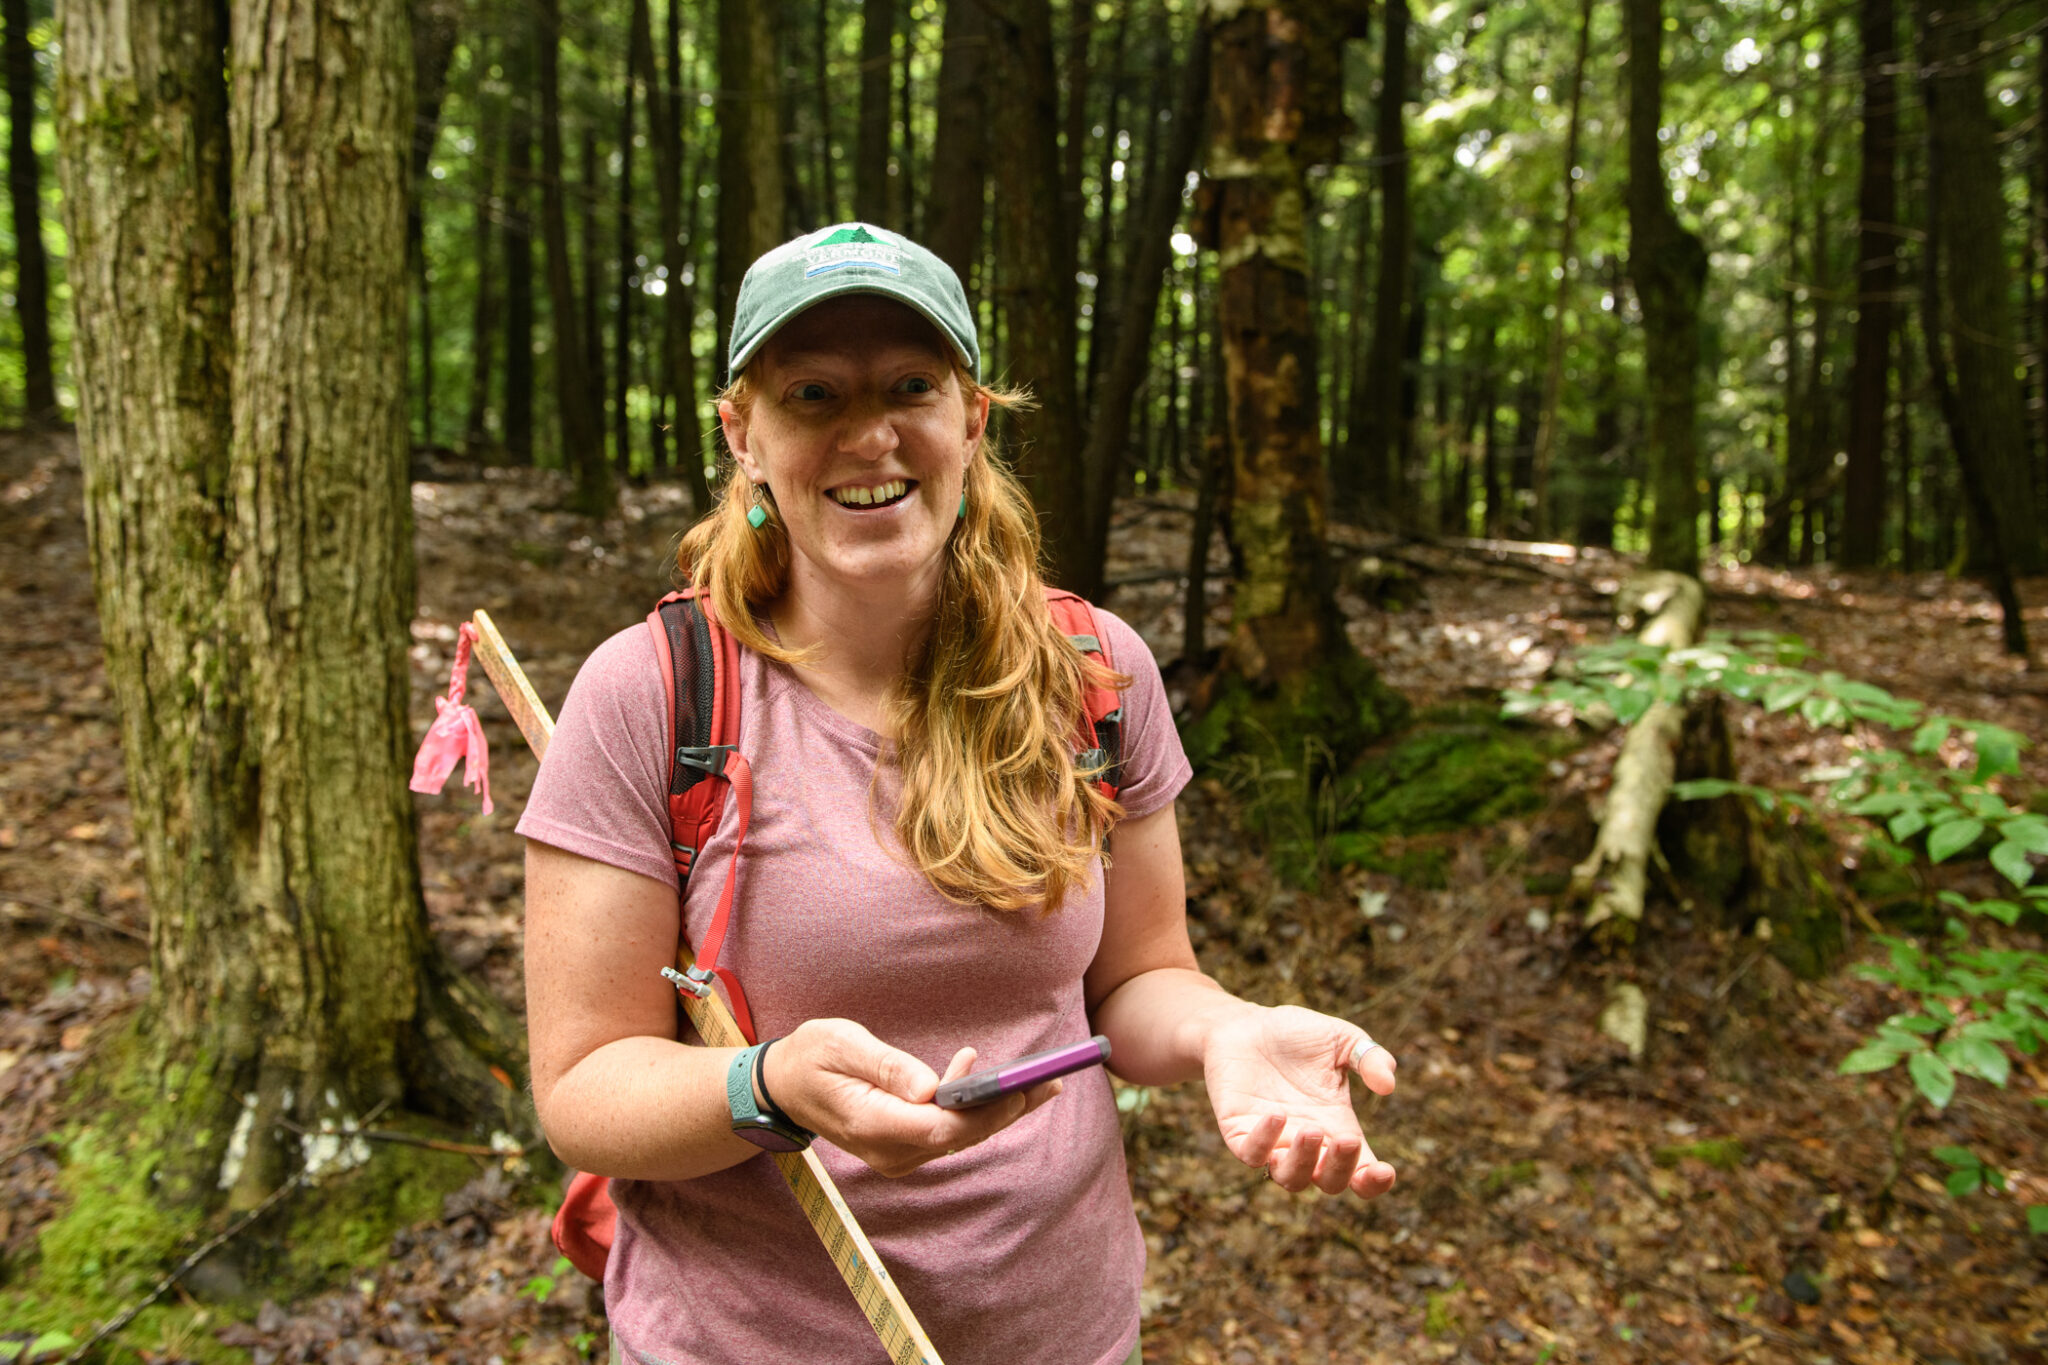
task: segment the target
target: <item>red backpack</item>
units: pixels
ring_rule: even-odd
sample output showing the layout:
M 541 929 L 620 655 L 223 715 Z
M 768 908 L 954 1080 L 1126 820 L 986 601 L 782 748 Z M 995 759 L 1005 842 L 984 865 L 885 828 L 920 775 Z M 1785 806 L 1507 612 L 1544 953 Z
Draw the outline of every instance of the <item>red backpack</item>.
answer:
M 732 971 L 718 963 L 736 890 L 738 869 L 751 810 L 752 772 L 735 745 L 739 724 L 738 643 L 718 622 L 710 602 L 693 588 L 665 596 L 647 618 L 670 709 L 672 738 L 668 803 L 680 898 L 699 850 L 721 824 L 728 790 L 732 793 L 738 820 L 733 858 L 701 951 L 686 974 L 701 995 L 715 979 L 724 985 L 736 1021 L 749 1042 L 758 1042 L 744 992 Z M 617 1213 L 603 1176 L 575 1173 L 551 1229 L 556 1247 L 581 1271 L 600 1282 L 614 1237 Z M 1076 755 L 1079 766 L 1102 768 L 1099 790 L 1114 800 L 1120 784 L 1122 702 L 1117 691 L 1091 682 L 1085 689 L 1084 706 L 1094 745 Z M 1047 587 L 1044 595 L 1055 625 L 1082 651 L 1114 669 L 1090 603 L 1073 593 Z

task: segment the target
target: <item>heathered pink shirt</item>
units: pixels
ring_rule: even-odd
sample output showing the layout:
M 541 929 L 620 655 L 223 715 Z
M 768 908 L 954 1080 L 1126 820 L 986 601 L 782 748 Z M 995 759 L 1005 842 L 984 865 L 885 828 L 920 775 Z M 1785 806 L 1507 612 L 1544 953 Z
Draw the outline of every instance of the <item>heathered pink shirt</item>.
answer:
M 753 767 L 754 797 L 735 909 L 721 959 L 743 982 L 761 1038 L 783 1035 L 810 1017 L 849 1017 L 940 1071 L 958 1046 L 973 1045 L 986 1065 L 1089 1036 L 1081 981 L 1100 940 L 1103 910 L 1101 871 L 1055 914 L 996 912 L 947 902 L 906 862 L 887 816 L 870 812 L 880 737 L 827 707 L 783 666 L 742 653 L 740 749 Z M 1132 1211 L 1111 1087 L 1100 1068 L 1068 1077 L 1062 1095 L 988 1141 L 891 1181 L 822 1140 L 815 1147 L 948 1365 L 1118 1365 L 1137 1341 L 1144 1248 Z M 887 1358 L 772 1163 L 763 1156 L 689 1182 L 611 1181 L 621 1218 L 606 1277 L 607 1314 L 628 1358 L 654 1365 L 729 1365 L 736 1362 L 883 1362 Z M 521 835 L 674 885 L 665 800 L 667 704 L 646 628 L 638 624 L 600 645 L 578 673 L 518 831 Z M 1122 801 L 1131 818 L 1162 809 L 1190 778 L 1153 657 L 1133 630 L 1099 608 L 1100 629 L 1116 667 L 1134 678 L 1124 700 Z M 731 818 L 703 848 L 685 900 L 685 931 L 693 946 L 703 939 L 732 857 Z M 893 810 L 894 770 L 884 767 L 877 795 Z

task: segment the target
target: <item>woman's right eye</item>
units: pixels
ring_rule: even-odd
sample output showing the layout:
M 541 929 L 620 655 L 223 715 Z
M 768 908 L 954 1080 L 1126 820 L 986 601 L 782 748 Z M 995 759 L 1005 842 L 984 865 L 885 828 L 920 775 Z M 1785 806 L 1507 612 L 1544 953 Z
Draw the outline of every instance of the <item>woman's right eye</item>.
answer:
M 810 402 L 822 401 L 829 396 L 826 387 L 819 383 L 807 383 L 799 386 L 795 396 L 800 400 Z

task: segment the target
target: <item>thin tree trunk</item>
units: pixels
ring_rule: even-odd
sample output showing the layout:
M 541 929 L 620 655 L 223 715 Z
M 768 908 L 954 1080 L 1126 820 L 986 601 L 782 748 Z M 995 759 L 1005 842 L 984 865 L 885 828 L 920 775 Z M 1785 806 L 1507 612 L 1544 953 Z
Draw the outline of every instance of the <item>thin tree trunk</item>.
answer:
M 1962 465 L 1966 483 L 1981 479 L 1981 493 L 1967 489 L 1975 523 L 1972 563 L 1996 574 L 1995 555 L 2015 574 L 2026 576 L 2048 571 L 2048 536 L 2018 533 L 2021 527 L 2038 527 L 2021 390 L 2014 378 L 2016 355 L 2010 305 L 2010 274 L 2003 237 L 2005 207 L 1997 128 L 1986 103 L 1983 43 L 1990 18 L 1982 0 L 1948 4 L 1937 13 L 1923 0 L 1920 8 L 1929 110 L 1928 168 L 1944 189 L 1929 196 L 1929 227 L 1938 231 L 1944 249 L 1934 260 L 1944 276 L 1939 291 L 1948 311 L 1922 319 L 1925 329 L 1943 332 L 1957 400 L 1951 434 L 1961 461 L 1967 449 L 1977 473 Z M 1983 519 L 1987 508 L 2012 523 L 2004 531 Z
M 1973 518 L 1976 557 L 1984 563 L 2001 607 L 2006 652 L 2026 658 L 2030 649 L 2015 580 L 2029 555 L 2041 556 L 2040 536 L 2022 534 L 2021 527 L 2039 526 L 2018 491 L 2032 491 L 2010 475 L 2025 447 L 2005 325 L 2006 281 L 2001 240 L 2002 184 L 1992 125 L 1985 103 L 1983 70 L 1975 65 L 1985 20 L 1978 4 L 1938 11 L 1931 0 L 1919 0 L 1918 14 L 1924 64 L 1920 75 L 1928 133 L 1928 245 L 1922 268 L 1922 329 L 1929 373 L 1952 444 L 1965 498 Z
M 474 246 L 477 274 L 470 333 L 471 374 L 463 440 L 464 456 L 472 462 L 483 462 L 490 445 L 489 422 L 491 384 L 500 318 L 500 301 L 493 239 L 497 235 L 493 211 L 497 187 L 492 156 L 480 155 L 474 158 L 472 192 L 476 196 Z M 494 148 L 499 144 L 487 105 L 478 142 L 480 150 Z
M 41 230 L 40 167 L 34 146 L 37 82 L 28 0 L 4 0 L 0 12 L 5 24 L 5 56 L 10 122 L 8 178 L 16 252 L 16 308 L 22 331 L 26 415 L 31 424 L 54 419 L 57 410 L 48 305 L 48 264 Z
M 582 341 L 584 372 L 591 384 L 600 433 L 605 432 L 607 394 L 605 352 L 599 319 L 603 277 L 602 258 L 599 246 L 602 172 L 594 124 L 586 122 L 580 134 L 579 163 L 582 179 L 575 193 L 575 220 L 579 245 L 572 254 L 580 267 L 580 286 L 576 292 L 580 315 L 577 334 Z M 564 181 L 557 188 L 565 213 L 570 210 L 570 190 Z
M 1845 506 L 1838 560 L 1846 567 L 1867 567 L 1879 564 L 1883 551 L 1887 470 L 1885 442 L 1890 383 L 1893 295 L 1898 288 L 1896 171 L 1897 77 L 1890 69 L 1898 60 L 1893 0 L 1862 0 L 1860 15 L 1863 65 L 1863 117 L 1857 248 L 1857 304 L 1845 486 Z
M 1116 351 L 1103 380 L 1082 461 L 1090 482 L 1084 508 L 1088 520 L 1075 583 L 1084 596 L 1097 594 L 1101 585 L 1113 496 L 1129 437 L 1133 404 L 1149 368 L 1153 325 L 1171 252 L 1170 236 L 1180 216 L 1182 189 L 1199 147 L 1210 76 L 1209 32 L 1205 24 L 1194 30 L 1170 117 L 1171 144 L 1158 171 L 1150 179 L 1143 218 L 1136 224 L 1122 313 L 1129 322 L 1117 335 Z
M 1377 98 L 1373 159 L 1380 191 L 1381 227 L 1370 344 L 1365 369 L 1353 385 L 1347 429 L 1348 448 L 1333 469 L 1336 500 L 1341 511 L 1351 519 L 1401 523 L 1409 519 L 1399 461 L 1399 435 L 1407 285 L 1413 266 L 1413 226 L 1408 200 L 1408 164 L 1403 113 L 1407 86 L 1409 14 L 1406 0 L 1387 0 L 1384 10 L 1380 93 Z
M 863 0 L 859 108 L 854 168 L 855 182 L 855 217 L 866 222 L 900 229 L 901 225 L 891 207 L 891 187 L 888 173 L 894 96 L 894 67 L 893 44 L 898 0 Z
M 1120 6 L 1109 58 L 1107 106 L 1098 165 L 1098 216 L 1086 270 L 1096 280 L 1082 391 L 1084 405 L 1091 408 L 1098 403 L 1097 385 L 1101 368 L 1114 349 L 1121 302 L 1113 285 L 1112 241 L 1119 187 L 1114 172 L 1123 106 L 1128 87 L 1125 65 L 1126 40 L 1130 12 L 1135 6 Z M 1127 208 L 1130 202 L 1130 174 L 1126 166 L 1122 187 Z
M 685 185 L 683 171 L 685 149 L 682 131 L 686 100 L 681 40 L 680 0 L 672 0 L 668 7 L 663 74 L 658 84 L 653 69 L 652 33 L 633 38 L 633 49 L 643 54 L 642 79 L 649 93 L 663 261 L 666 272 L 662 328 L 664 385 L 672 403 L 672 429 L 675 439 L 674 462 L 690 492 L 692 509 L 700 514 L 710 506 L 701 441 L 693 335 L 696 296 L 692 268 L 698 222 L 695 180 Z
M 718 0 L 718 252 L 716 286 L 716 342 L 722 371 L 729 342 L 733 307 L 742 277 L 755 259 L 783 241 L 785 191 L 781 175 L 779 106 L 775 35 L 778 29 L 779 5 L 772 0 Z
M 925 229 L 928 246 L 954 269 L 973 298 L 976 293 L 973 267 L 981 251 L 987 161 L 990 137 L 984 78 L 988 56 L 987 14 L 983 0 L 946 0 L 937 100 L 936 128 Z
M 917 188 L 914 76 L 913 62 L 917 27 L 906 12 L 897 83 L 899 102 L 898 119 L 902 132 L 893 182 L 898 223 L 901 231 L 915 238 L 917 234 L 919 210 Z
M 1064 101 L 1061 138 L 1061 190 L 1064 218 L 1077 237 L 1076 253 L 1079 257 L 1078 236 L 1086 219 L 1082 191 L 1088 123 L 1087 111 L 1093 68 L 1090 58 L 1096 24 L 1094 0 L 1069 0 L 1065 7 L 1066 29 L 1066 53 L 1061 69 Z M 1114 131 L 1105 124 L 1105 136 L 1114 137 Z M 1126 15 L 1133 5 L 1120 6 Z
M 1560 236 L 1560 268 L 1553 299 L 1554 310 L 1547 339 L 1545 373 L 1534 455 L 1533 480 L 1535 534 L 1540 538 L 1551 534 L 1550 477 L 1558 440 L 1559 411 L 1563 380 L 1566 320 L 1569 309 L 1577 222 L 1576 179 L 1582 122 L 1584 74 L 1588 56 L 1594 0 L 1581 0 L 1580 21 L 1570 89 L 1570 109 L 1564 172 Z
M 616 267 L 619 279 L 614 324 L 614 356 L 612 372 L 614 459 L 620 477 L 631 475 L 631 427 L 628 404 L 632 341 L 635 327 L 634 299 L 638 291 L 640 271 L 636 263 L 636 244 L 633 229 L 633 161 L 635 122 L 641 78 L 640 64 L 633 61 L 632 46 L 649 29 L 648 0 L 634 0 L 629 19 L 629 50 L 621 112 L 619 144 L 621 164 L 616 204 Z
M 538 0 L 540 125 L 543 225 L 552 326 L 553 362 L 564 462 L 575 478 L 574 507 L 586 516 L 603 517 L 614 509 L 617 494 L 605 456 L 601 379 L 589 371 L 589 328 L 583 322 L 569 253 L 560 113 L 559 74 L 560 0 Z
M 819 128 L 815 159 L 821 217 L 828 223 L 838 223 L 842 218 L 836 161 L 832 155 L 834 136 L 832 89 L 830 77 L 831 39 L 831 0 L 816 0 L 814 40 L 814 114 Z
M 1654 500 L 1649 540 L 1649 567 L 1696 575 L 1699 566 L 1696 401 L 1700 349 L 1699 308 L 1708 262 L 1701 240 L 1679 222 L 1671 206 L 1660 154 L 1662 0 L 1626 0 L 1629 41 L 1629 169 L 1630 271 L 1643 316 L 1646 378 L 1649 387 L 1648 478 L 1653 481 Z
M 1003 114 L 994 120 L 993 153 L 1008 182 L 996 201 L 1006 333 L 1005 363 L 1010 374 L 1037 394 L 1039 409 L 1017 423 L 1021 436 L 1018 466 L 1041 517 L 1052 581 L 1067 586 L 1087 576 L 1088 519 L 1074 359 L 1076 353 L 1074 240 L 1064 219 L 1056 138 L 1058 97 L 1054 71 L 1050 0 L 991 0 L 991 104 Z
M 528 11 L 521 7 L 514 9 L 516 29 L 507 63 L 511 75 L 503 230 L 506 301 L 506 363 L 502 433 L 509 462 L 518 465 L 533 464 L 534 388 L 533 341 L 534 329 L 531 206 L 533 190 L 533 123 L 532 88 L 535 60 L 535 21 Z

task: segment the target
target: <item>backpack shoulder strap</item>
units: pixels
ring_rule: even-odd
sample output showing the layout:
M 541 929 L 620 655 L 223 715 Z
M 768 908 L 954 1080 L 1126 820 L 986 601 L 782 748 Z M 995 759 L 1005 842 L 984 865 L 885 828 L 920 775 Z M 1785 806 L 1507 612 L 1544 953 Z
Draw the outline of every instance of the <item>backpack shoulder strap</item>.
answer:
M 699 996 L 707 993 L 713 976 L 724 982 L 741 1032 L 754 1041 L 754 1024 L 735 974 L 718 964 L 736 892 L 738 871 L 751 811 L 751 771 L 736 745 L 739 721 L 738 644 L 719 623 L 710 603 L 691 588 L 666 595 L 647 618 L 668 705 L 668 805 L 679 896 L 685 891 L 698 853 L 722 821 L 728 791 L 732 792 L 738 821 L 735 849 L 714 916 L 695 964 L 684 975 Z
M 1076 763 L 1084 768 L 1100 768 L 1099 790 L 1114 801 L 1121 785 L 1121 697 L 1116 690 L 1089 678 L 1084 685 L 1084 707 L 1092 734 L 1093 745 L 1076 754 Z M 1048 586 L 1045 590 L 1046 602 L 1055 624 L 1083 654 L 1095 657 L 1104 667 L 1114 670 L 1115 664 L 1097 622 L 1094 606 L 1077 594 Z

